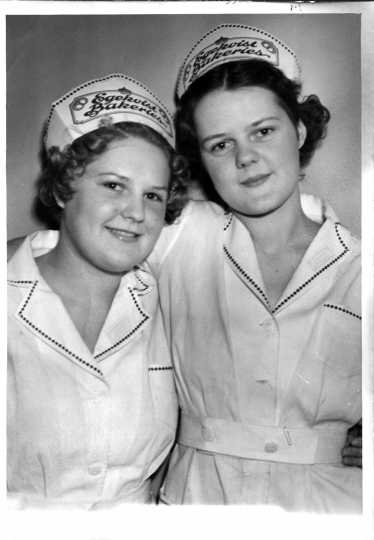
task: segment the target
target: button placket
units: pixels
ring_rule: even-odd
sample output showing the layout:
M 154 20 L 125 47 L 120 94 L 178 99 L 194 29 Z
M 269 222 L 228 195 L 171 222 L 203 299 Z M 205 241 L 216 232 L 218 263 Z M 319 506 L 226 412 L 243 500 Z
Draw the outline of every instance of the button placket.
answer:
M 276 324 L 275 320 L 272 319 L 274 318 L 269 317 L 260 322 L 259 325 L 266 333 L 269 336 L 274 333 L 276 328 Z
M 85 402 L 85 411 L 87 426 L 87 471 L 90 476 L 98 478 L 102 476 L 105 472 L 107 467 L 107 443 L 108 445 L 106 427 L 106 396 L 100 396 Z

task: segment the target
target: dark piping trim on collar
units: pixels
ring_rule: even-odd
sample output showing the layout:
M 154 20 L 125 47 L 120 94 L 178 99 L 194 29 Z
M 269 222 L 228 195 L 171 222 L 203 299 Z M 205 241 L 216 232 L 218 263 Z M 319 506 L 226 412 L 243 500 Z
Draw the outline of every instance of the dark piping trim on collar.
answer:
M 225 254 L 231 262 L 235 267 L 247 281 L 249 281 L 252 285 L 257 291 L 265 302 L 269 309 L 271 309 L 270 304 L 268 300 L 266 295 L 259 285 L 244 271 L 225 246 L 223 246 L 224 252 Z
M 89 363 L 84 360 L 64 346 L 52 338 L 41 330 L 28 319 L 23 313 L 27 306 L 38 284 L 38 281 L 35 281 L 24 303 L 18 313 L 19 315 L 26 324 L 46 339 L 63 351 L 85 366 L 91 369 L 102 377 L 104 377 L 102 371 L 96 367 Z
M 101 357 L 121 344 L 132 336 L 145 322 L 149 317 L 141 308 L 138 303 L 134 292 L 132 288 L 128 287 L 131 297 L 136 307 L 140 313 L 143 317 L 143 319 L 126 335 L 120 340 L 110 347 L 102 352 L 94 356 L 95 360 Z
M 339 241 L 343 248 L 343 250 L 340 254 L 314 274 L 300 286 L 296 289 L 287 297 L 272 309 L 265 293 L 261 288 L 240 266 L 225 246 L 223 246 L 224 252 L 230 261 L 246 280 L 250 282 L 260 295 L 265 302 L 272 314 L 274 314 L 290 300 L 315 279 L 349 252 L 349 249 L 341 237 L 338 227 L 342 225 L 337 221 L 334 225 L 336 234 Z M 232 219 L 232 213 L 231 218 L 227 224 L 225 230 L 230 226 Z
M 231 213 L 229 214 L 228 215 L 227 220 L 224 226 L 223 231 L 226 231 L 230 226 L 232 222 L 233 218 L 233 214 Z
M 336 234 L 340 243 L 343 247 L 343 251 L 335 258 L 313 275 L 306 281 L 275 307 L 272 311 L 273 315 L 275 313 L 283 306 L 292 298 L 297 294 L 316 278 L 320 275 L 339 260 L 348 253 L 349 249 L 344 242 L 341 237 L 339 233 L 338 226 L 342 226 L 337 221 L 334 225 Z

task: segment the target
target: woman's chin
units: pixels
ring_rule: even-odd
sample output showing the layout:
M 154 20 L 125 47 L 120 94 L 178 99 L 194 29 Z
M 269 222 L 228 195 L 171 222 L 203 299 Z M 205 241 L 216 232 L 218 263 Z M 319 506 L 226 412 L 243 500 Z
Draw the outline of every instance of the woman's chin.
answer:
M 277 210 L 279 206 L 271 204 L 264 204 L 260 205 L 247 207 L 241 207 L 237 209 L 233 209 L 233 212 L 238 215 L 249 218 L 259 218 L 264 217 L 271 214 Z

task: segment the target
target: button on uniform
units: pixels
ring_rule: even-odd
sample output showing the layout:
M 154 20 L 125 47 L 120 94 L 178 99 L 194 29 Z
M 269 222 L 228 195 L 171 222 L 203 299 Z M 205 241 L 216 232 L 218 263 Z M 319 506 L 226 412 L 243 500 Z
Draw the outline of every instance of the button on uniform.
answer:
M 278 446 L 275 442 L 271 441 L 272 442 L 267 442 L 264 447 L 265 452 L 270 453 L 274 453 L 278 450 Z
M 270 318 L 268 318 L 266 319 L 260 323 L 260 326 L 269 333 L 270 333 L 273 331 L 274 327 L 274 323 L 272 319 Z
M 215 435 L 213 430 L 207 426 L 202 426 L 202 436 L 205 441 L 210 442 L 208 441 L 212 441 L 215 439 Z
M 88 473 L 92 476 L 96 476 L 100 475 L 103 471 L 104 470 L 104 466 L 103 465 L 98 463 L 93 463 L 95 464 L 91 464 L 88 468 Z

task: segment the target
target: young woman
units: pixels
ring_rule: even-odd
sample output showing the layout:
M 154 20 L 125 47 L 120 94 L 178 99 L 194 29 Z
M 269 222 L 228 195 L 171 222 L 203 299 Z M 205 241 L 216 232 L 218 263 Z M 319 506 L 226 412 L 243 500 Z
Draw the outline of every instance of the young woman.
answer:
M 334 214 L 307 200 L 303 208 L 299 187 L 303 171 L 326 132 L 329 113 L 316 96 L 300 99 L 299 65 L 293 52 L 283 43 L 264 31 L 240 25 L 221 25 L 201 38 L 185 59 L 177 86 L 177 124 L 179 149 L 190 161 L 193 177 L 198 180 L 212 202 L 195 202 L 188 207 L 177 227 L 169 227 L 150 259 L 158 275 L 162 309 L 173 359 L 181 412 L 177 443 L 172 454 L 161 500 L 167 503 L 200 503 L 277 504 L 288 510 L 341 512 L 361 510 L 361 469 L 342 466 L 341 453 L 347 430 L 361 418 L 360 249 L 358 241 L 340 224 Z
M 182 209 L 185 171 L 173 148 L 174 138 L 171 116 L 155 95 L 140 83 L 122 74 L 115 74 L 84 83 L 53 103 L 46 126 L 39 190 L 39 198 L 59 222 L 59 231 L 41 231 L 26 238 L 8 263 L 8 492 L 20 506 L 70 504 L 84 508 L 104 507 L 125 502 L 147 502 L 151 500 L 150 478 L 168 454 L 174 438 L 177 408 L 171 364 L 158 305 L 157 285 L 151 275 L 140 265 L 152 249 L 165 222 L 171 223 Z
M 181 98 L 177 117 L 181 147 L 189 158 L 194 172 L 212 199 L 219 201 L 220 206 L 209 203 L 192 203 L 176 226 L 166 227 L 150 261 L 160 280 L 164 317 L 176 367 L 179 398 L 182 409 L 180 433 L 162 495 L 165 502 L 190 503 L 275 503 L 289 509 L 324 510 L 356 510 L 360 505 L 360 470 L 342 468 L 340 453 L 347 429 L 360 414 L 359 349 L 358 289 L 356 275 L 359 270 L 356 241 L 339 225 L 331 231 L 331 219 L 323 217 L 320 206 L 308 204 L 308 218 L 301 213 L 297 184 L 300 171 L 298 149 L 299 144 L 301 164 L 304 168 L 323 132 L 328 112 L 311 98 L 303 108 L 303 118 L 299 124 L 298 88 L 276 69 L 268 72 L 269 64 L 260 64 L 253 79 L 249 75 L 256 64 L 249 61 L 261 55 L 280 61 L 279 67 L 292 79 L 298 70 L 296 60 L 290 51 L 273 36 L 240 26 L 218 28 L 196 50 L 196 65 L 186 64 L 179 87 L 186 80 L 190 90 Z M 245 60 L 243 74 L 237 77 L 237 89 L 249 89 L 250 103 L 245 98 L 249 95 L 230 88 L 227 109 L 217 102 L 204 109 L 203 97 L 216 92 L 226 98 L 221 73 L 212 87 L 206 86 L 215 73 L 209 61 L 221 66 L 223 58 L 230 73 L 237 60 Z M 229 137 L 211 151 L 206 151 L 198 137 L 207 138 L 201 131 L 218 119 L 235 119 L 233 126 L 219 126 L 219 133 L 228 129 Z M 246 164 L 245 152 L 241 166 L 228 167 L 226 149 L 230 148 L 231 155 L 238 144 L 249 155 L 256 145 L 263 150 Z M 276 303 L 278 280 L 286 280 L 290 264 L 298 268 L 280 302 Z M 261 201 L 256 192 L 268 175 L 278 179 Z M 266 120 L 277 125 L 256 125 L 259 119 L 247 105 L 256 104 L 255 110 L 267 111 Z M 247 143 L 238 130 L 244 118 L 249 125 Z M 282 139 L 276 138 L 271 149 L 268 138 L 282 127 Z M 201 94 L 193 104 L 193 91 L 201 80 Z M 236 169 L 244 171 L 237 191 Z M 207 67 L 206 79 L 198 71 L 198 66 Z M 237 46 L 239 58 L 228 55 Z M 335 336 L 330 327 L 335 321 L 338 330 Z M 220 172 L 224 168 L 226 173 L 221 186 Z M 349 249 L 343 249 L 337 231 Z M 271 281 L 270 269 L 278 276 Z M 188 74 L 197 79 L 190 84 Z M 213 120 L 205 115 L 213 110 Z M 252 86 L 265 92 L 252 92 Z M 249 42 L 254 54 L 248 54 Z M 346 282 L 340 276 L 347 271 Z M 267 210 L 260 206 L 271 203 Z

